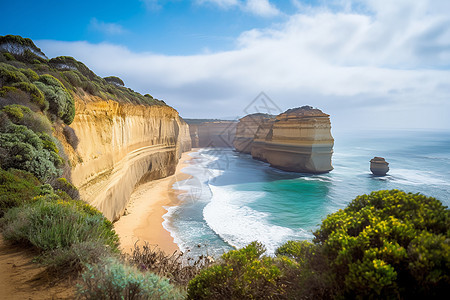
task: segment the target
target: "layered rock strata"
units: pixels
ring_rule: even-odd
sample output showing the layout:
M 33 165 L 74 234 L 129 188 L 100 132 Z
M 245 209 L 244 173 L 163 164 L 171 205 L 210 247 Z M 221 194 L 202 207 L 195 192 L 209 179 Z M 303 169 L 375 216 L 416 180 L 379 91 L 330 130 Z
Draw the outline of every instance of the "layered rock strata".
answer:
M 233 121 L 216 121 L 196 122 L 195 118 L 187 121 L 188 125 L 189 123 L 190 136 L 192 143 L 193 148 L 203 147 L 212 148 L 228 148 L 233 147 L 233 140 L 235 139 L 236 129 L 237 122 Z
M 265 122 L 275 117 L 267 114 L 255 113 L 257 114 L 251 114 L 239 119 L 239 122 L 236 127 L 236 136 L 233 142 L 233 146 L 237 151 L 250 154 L 252 151 L 254 140 L 259 127 Z
M 370 169 L 373 174 L 379 176 L 385 176 L 389 170 L 389 166 L 388 168 L 389 163 L 386 162 L 384 158 L 380 157 L 374 157 L 374 158 L 370 160 Z
M 329 116 L 318 109 L 315 109 L 309 106 L 304 106 L 299 108 L 291 109 L 279 115 L 274 119 L 267 119 L 261 122 L 257 129 L 250 147 L 250 152 L 255 159 L 259 159 L 268 162 L 272 166 L 287 171 L 311 173 L 324 173 L 332 170 L 331 158 L 333 151 L 334 140 L 331 134 L 331 126 Z M 247 134 L 242 135 L 237 133 L 236 141 L 238 141 L 242 138 L 249 139 Z M 236 148 L 237 151 L 247 152 L 248 148 L 243 150 Z M 241 125 L 246 125 L 243 121 Z
M 88 96 L 81 98 L 76 96 L 76 115 L 73 123 L 57 135 L 63 143 L 72 166 L 71 178 L 74 185 L 78 187 L 81 198 L 97 208 L 110 220 L 117 220 L 123 213 L 129 198 L 136 185 L 144 181 L 162 178 L 173 174 L 182 152 L 190 150 L 191 144 L 188 125 L 180 118 L 176 110 L 168 106 L 149 106 L 117 103 L 113 101 L 104 101 L 96 97 Z

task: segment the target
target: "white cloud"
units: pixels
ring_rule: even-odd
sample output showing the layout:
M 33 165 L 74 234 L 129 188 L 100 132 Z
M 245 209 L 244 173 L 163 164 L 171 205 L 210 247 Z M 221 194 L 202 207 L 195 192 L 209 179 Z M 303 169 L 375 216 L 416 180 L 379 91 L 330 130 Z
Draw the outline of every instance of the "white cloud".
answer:
M 276 7 L 276 6 L 270 3 L 269 0 L 247 0 L 243 1 L 233 0 L 196 0 L 197 4 L 213 4 L 225 9 L 228 9 L 233 7 L 237 7 L 245 11 L 258 16 L 267 17 L 272 17 L 280 14 L 280 11 Z
M 280 11 L 272 4 L 267 0 L 247 0 L 245 4 L 245 10 L 250 12 L 256 15 L 268 17 L 275 16 L 280 14 Z
M 125 33 L 126 31 L 121 25 L 114 23 L 107 23 L 100 21 L 95 18 L 92 18 L 90 22 L 89 27 L 93 30 L 109 35 L 119 35 Z
M 245 107 L 261 91 L 265 91 L 282 110 L 307 104 L 318 107 L 332 115 L 333 128 L 357 127 L 450 128 L 450 64 L 449 27 L 450 17 L 445 15 L 442 9 L 434 9 L 435 1 L 418 0 L 414 2 L 420 8 L 409 8 L 413 3 L 396 8 L 378 8 L 368 1 L 371 14 L 314 9 L 291 16 L 286 23 L 269 28 L 244 32 L 236 41 L 237 48 L 232 51 L 186 56 L 170 56 L 151 53 L 135 53 L 124 47 L 107 44 L 99 44 L 41 41 L 36 44 L 49 56 L 62 55 L 71 55 L 84 62 L 101 76 L 116 75 L 125 80 L 126 85 L 143 93 L 149 92 L 155 97 L 164 99 L 186 117 L 217 117 L 242 115 Z

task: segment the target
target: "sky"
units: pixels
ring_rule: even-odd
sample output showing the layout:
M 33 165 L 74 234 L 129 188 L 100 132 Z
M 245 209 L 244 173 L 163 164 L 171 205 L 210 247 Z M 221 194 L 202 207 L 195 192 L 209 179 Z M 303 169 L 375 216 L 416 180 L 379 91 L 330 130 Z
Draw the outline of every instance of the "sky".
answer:
M 0 35 L 13 34 L 30 38 L 50 57 L 69 55 L 83 62 L 101 77 L 114 75 L 123 79 L 126 86 L 144 94 L 148 93 L 174 107 L 184 118 L 237 118 L 253 112 L 279 113 L 289 108 L 310 105 L 330 114 L 333 130 L 360 129 L 439 129 L 450 130 L 450 0 L 282 0 L 171 0 L 45 1 L 3 1 L 0 22 Z

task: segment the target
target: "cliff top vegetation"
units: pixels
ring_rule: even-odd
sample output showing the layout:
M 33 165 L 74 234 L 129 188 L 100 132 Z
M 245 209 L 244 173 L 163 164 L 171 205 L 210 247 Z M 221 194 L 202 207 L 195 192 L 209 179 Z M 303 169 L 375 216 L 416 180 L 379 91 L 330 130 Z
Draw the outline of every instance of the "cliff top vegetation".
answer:
M 0 36 L 0 88 L 11 86 L 14 83 L 24 82 L 28 84 L 34 84 L 34 82 L 39 80 L 39 76 L 46 75 L 52 76 L 59 81 L 62 85 L 70 94 L 75 95 L 83 96 L 87 94 L 99 97 L 105 100 L 111 100 L 123 103 L 129 103 L 145 105 L 166 105 L 165 102 L 154 98 L 150 94 L 143 95 L 129 88 L 125 87 L 123 82 L 120 78 L 113 76 L 102 78 L 98 76 L 84 64 L 72 57 L 66 56 L 61 56 L 49 59 L 45 55 L 30 39 L 12 35 Z M 4 92 L 2 98 L 9 98 Z

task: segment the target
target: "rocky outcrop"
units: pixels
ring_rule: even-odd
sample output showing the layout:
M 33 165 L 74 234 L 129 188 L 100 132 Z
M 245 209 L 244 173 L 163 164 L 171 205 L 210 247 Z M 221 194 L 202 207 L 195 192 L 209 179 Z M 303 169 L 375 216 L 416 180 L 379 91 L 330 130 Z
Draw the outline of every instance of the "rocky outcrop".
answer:
M 385 176 L 389 170 L 389 166 L 388 168 L 389 163 L 386 162 L 384 158 L 380 157 L 374 157 L 374 158 L 370 160 L 370 169 L 373 174 L 379 176 Z
M 182 152 L 190 150 L 189 126 L 180 118 L 176 110 L 168 106 L 158 105 L 150 106 L 120 103 L 113 101 L 104 101 L 99 98 L 91 96 L 81 98 L 76 96 L 76 116 L 70 127 L 57 134 L 58 138 L 62 141 L 72 166 L 71 177 L 73 184 L 79 188 L 81 198 L 100 210 L 110 220 L 117 220 L 123 213 L 129 198 L 136 185 L 143 181 L 161 178 L 173 174 Z
M 254 141 L 255 135 L 261 125 L 274 117 L 275 116 L 259 113 L 251 114 L 239 119 L 236 129 L 236 136 L 233 142 L 233 146 L 237 151 L 250 154 L 252 152 L 252 148 Z
M 331 159 L 333 151 L 334 140 L 331 134 L 331 126 L 329 116 L 318 109 L 315 109 L 309 106 L 304 106 L 299 108 L 291 109 L 279 115 L 274 119 L 268 118 L 261 122 L 257 129 L 250 147 L 250 152 L 254 158 L 266 161 L 274 167 L 284 170 L 289 171 L 311 173 L 324 173 L 332 170 Z M 239 145 L 239 139 L 244 138 L 249 139 L 247 131 L 241 130 L 246 135 L 237 135 L 237 145 Z M 241 150 L 236 147 L 237 151 L 248 152 L 248 149 Z M 249 122 L 244 120 L 241 125 L 244 126 Z
M 236 129 L 237 122 L 233 121 L 209 121 L 201 122 L 194 119 L 186 120 L 189 125 L 190 136 L 192 143 L 193 148 L 203 147 L 214 148 L 227 148 L 232 147 L 233 140 L 235 139 Z

